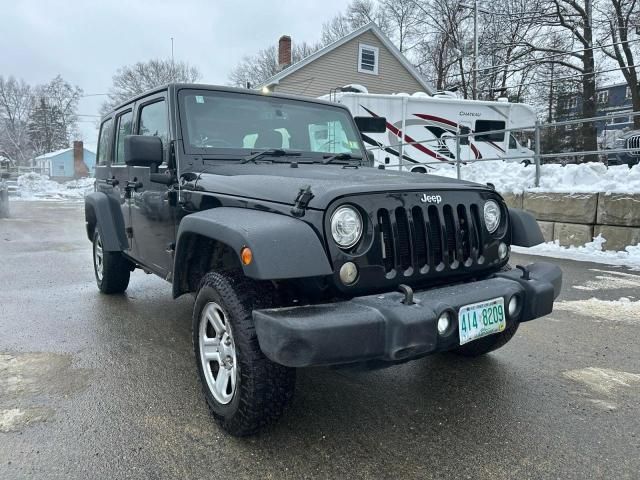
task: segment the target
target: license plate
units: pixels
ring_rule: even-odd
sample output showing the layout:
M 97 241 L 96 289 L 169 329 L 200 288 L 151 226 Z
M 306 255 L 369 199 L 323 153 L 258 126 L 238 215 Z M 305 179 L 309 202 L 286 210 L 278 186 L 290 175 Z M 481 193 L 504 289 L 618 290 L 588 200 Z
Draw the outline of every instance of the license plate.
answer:
M 503 298 L 498 298 L 460 307 L 458 316 L 460 345 L 464 344 L 482 337 L 504 331 L 506 326 L 506 321 L 504 311 L 504 302 Z

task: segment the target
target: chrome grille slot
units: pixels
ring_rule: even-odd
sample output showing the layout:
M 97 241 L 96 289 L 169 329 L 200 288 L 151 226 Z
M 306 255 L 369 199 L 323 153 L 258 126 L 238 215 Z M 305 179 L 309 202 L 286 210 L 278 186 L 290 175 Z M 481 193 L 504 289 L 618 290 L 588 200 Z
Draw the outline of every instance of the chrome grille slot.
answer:
M 640 156 L 640 135 L 637 135 L 629 137 L 628 142 L 628 148 L 633 151 L 631 151 L 630 154 L 636 156 Z

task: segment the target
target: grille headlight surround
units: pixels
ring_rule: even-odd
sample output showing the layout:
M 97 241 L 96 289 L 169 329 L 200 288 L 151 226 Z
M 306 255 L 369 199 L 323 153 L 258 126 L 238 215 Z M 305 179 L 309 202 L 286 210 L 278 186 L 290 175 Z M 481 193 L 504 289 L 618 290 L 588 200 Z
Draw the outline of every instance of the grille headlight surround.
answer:
M 497 202 L 493 200 L 489 200 L 485 202 L 483 210 L 484 218 L 484 222 L 487 229 L 491 234 L 495 233 L 498 228 L 499 228 L 501 220 L 501 209 Z
M 330 224 L 331 228 L 331 232 L 333 239 L 340 248 L 347 249 L 352 247 L 360 241 L 363 233 L 363 223 L 362 218 L 358 210 L 353 207 L 347 205 L 343 205 L 335 210 L 332 214 Z

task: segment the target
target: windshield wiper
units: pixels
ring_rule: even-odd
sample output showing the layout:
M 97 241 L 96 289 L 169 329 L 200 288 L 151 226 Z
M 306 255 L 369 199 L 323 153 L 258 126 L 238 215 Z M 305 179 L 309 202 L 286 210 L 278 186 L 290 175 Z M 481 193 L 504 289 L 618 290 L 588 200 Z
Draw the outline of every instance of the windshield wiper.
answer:
M 335 160 L 362 160 L 362 157 L 358 155 L 353 155 L 349 153 L 339 153 L 325 158 L 324 159 L 322 163 L 327 164 L 331 163 Z
M 272 157 L 293 156 L 300 156 L 300 152 L 294 152 L 288 151 L 281 149 L 270 149 L 255 153 L 244 158 L 239 163 L 244 164 L 251 162 L 255 163 L 257 159 L 268 156 Z

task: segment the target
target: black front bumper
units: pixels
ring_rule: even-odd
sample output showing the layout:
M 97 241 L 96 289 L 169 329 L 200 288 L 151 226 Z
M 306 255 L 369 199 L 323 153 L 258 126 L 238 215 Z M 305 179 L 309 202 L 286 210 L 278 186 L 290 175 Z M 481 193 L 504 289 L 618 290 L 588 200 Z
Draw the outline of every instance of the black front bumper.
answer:
M 496 274 L 488 279 L 414 293 L 414 305 L 402 303 L 406 296 L 398 292 L 359 297 L 337 303 L 259 310 L 253 312 L 260 347 L 266 356 L 276 363 L 292 367 L 341 364 L 377 360 L 395 362 L 453 348 L 459 345 L 457 322 L 457 313 L 462 306 L 502 297 L 507 305 L 512 296 L 518 295 L 521 306 L 512 317 L 507 314 L 507 323 L 528 321 L 552 313 L 554 299 L 561 293 L 562 273 L 558 266 L 543 262 L 527 265 L 525 274 L 519 269 Z M 455 323 L 444 336 L 437 333 L 437 319 L 446 311 L 451 312 Z

